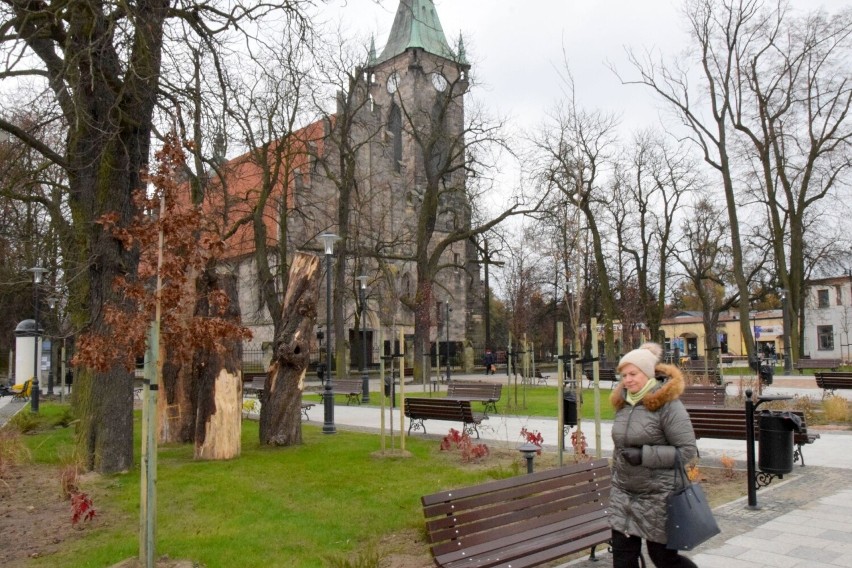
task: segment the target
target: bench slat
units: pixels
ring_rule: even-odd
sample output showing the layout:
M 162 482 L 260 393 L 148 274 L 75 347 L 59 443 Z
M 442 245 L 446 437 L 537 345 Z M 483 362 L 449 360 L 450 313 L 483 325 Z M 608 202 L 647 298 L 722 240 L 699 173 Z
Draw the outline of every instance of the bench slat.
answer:
M 608 514 L 604 508 L 593 513 L 581 515 L 518 533 L 509 533 L 495 541 L 489 542 L 437 556 L 441 566 L 469 566 L 474 565 L 478 567 L 511 566 L 534 566 L 547 561 L 552 560 L 609 540 L 611 536 L 608 520 Z M 538 555 L 539 559 L 534 561 L 529 556 Z M 577 540 L 583 540 L 578 545 Z
M 469 400 L 457 400 L 442 398 L 423 398 L 409 397 L 404 399 L 404 415 L 410 419 L 409 434 L 412 428 L 416 430 L 422 427 L 425 433 L 425 426 L 424 421 L 430 419 L 462 422 L 463 427 L 466 431 L 470 428 L 479 436 L 476 426 L 489 417 L 483 414 L 472 412 Z
M 834 372 L 819 372 L 815 373 L 815 377 L 817 386 L 825 390 L 833 391 L 839 389 L 852 389 L 852 372 L 840 371 L 836 371 Z
M 745 409 L 702 407 L 686 407 L 691 420 L 696 439 L 705 438 L 740 440 L 746 441 Z M 799 447 L 794 454 L 802 455 L 802 445 L 813 443 L 819 438 L 819 434 L 808 432 L 803 413 L 799 411 L 790 411 L 801 419 L 802 430 L 798 432 L 793 431 L 793 443 Z M 755 440 L 759 440 L 760 428 L 760 413 L 755 413 L 755 425 L 754 430 Z
M 535 566 L 608 541 L 611 534 L 606 516 L 612 477 L 607 459 L 589 462 L 432 494 L 421 498 L 433 555 L 438 566 Z

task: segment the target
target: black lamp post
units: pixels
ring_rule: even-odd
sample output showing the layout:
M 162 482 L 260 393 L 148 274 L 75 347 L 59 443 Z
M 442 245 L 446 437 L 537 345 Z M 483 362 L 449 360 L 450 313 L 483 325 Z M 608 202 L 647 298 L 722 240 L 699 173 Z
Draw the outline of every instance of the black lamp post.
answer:
M 445 319 L 446 335 L 446 356 L 447 360 L 446 363 L 447 367 L 446 370 L 447 382 L 449 382 L 451 378 L 450 357 L 450 313 L 452 310 L 449 302 L 447 299 L 446 304 L 446 315 Z
M 326 347 L 326 354 L 327 376 L 324 385 L 324 394 L 323 398 L 324 406 L 324 422 L 322 430 L 324 434 L 332 434 L 336 433 L 334 421 L 334 402 L 332 390 L 331 353 L 331 343 L 332 317 L 331 296 L 332 278 L 331 269 L 334 245 L 339 238 L 338 236 L 330 233 L 326 233 L 319 236 L 324 246 L 326 261 L 327 281 L 326 300 L 326 304 L 328 335 Z
M 784 349 L 784 373 L 789 375 L 792 371 L 792 365 L 790 349 L 789 324 L 788 304 L 787 301 L 788 291 L 782 288 L 781 293 L 782 321 L 783 349 Z
M 53 349 L 51 347 L 50 364 L 50 370 L 48 376 L 48 383 L 47 394 L 50 396 L 54 395 L 54 384 L 55 382 L 54 377 L 56 370 L 54 367 L 53 353 Z M 55 308 L 57 303 L 57 299 L 52 296 L 48 298 L 48 305 L 52 312 Z
M 31 390 L 31 413 L 39 413 L 39 397 L 40 393 L 39 376 L 39 314 L 38 291 L 39 285 L 41 284 L 43 275 L 47 270 L 39 266 L 37 266 L 28 270 L 33 273 L 34 283 L 33 295 L 34 309 L 34 359 L 33 378 Z
M 361 322 L 361 334 L 362 354 L 360 362 L 360 369 L 362 376 L 362 402 L 366 403 L 370 402 L 369 389 L 369 378 L 366 372 L 367 349 L 365 320 L 366 306 L 366 300 L 365 300 L 367 276 L 361 275 L 356 278 L 359 282 L 359 297 L 361 310 L 360 324 Z

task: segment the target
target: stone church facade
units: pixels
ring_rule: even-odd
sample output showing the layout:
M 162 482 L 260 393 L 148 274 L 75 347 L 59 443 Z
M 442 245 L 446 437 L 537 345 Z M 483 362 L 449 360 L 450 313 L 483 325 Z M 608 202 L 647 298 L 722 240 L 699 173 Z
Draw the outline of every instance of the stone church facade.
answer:
M 439 257 L 429 310 L 430 330 L 425 352 L 434 351 L 436 341 L 442 356 L 449 349 L 457 365 L 470 365 L 470 346 L 483 343 L 482 292 L 474 242 L 457 237 L 471 226 L 471 208 L 466 189 L 464 96 L 468 87 L 468 68 L 461 39 L 455 49 L 449 47 L 432 0 L 401 0 L 388 40 L 380 53 L 373 47 L 350 93 L 340 93 L 336 113 L 297 132 L 302 151 L 290 160 L 292 172 L 277 197 L 277 210 L 299 211 L 287 216 L 288 251 L 305 250 L 323 256 L 318 235 L 327 232 L 339 234 L 340 178 L 353 176 L 345 255 L 335 255 L 335 262 L 345 262 L 343 274 L 344 333 L 349 346 L 358 350 L 356 322 L 357 275 L 368 276 L 365 324 L 369 363 L 377 364 L 377 357 L 392 350 L 391 338 L 404 334 L 407 366 L 412 366 L 415 314 L 411 308 L 417 286 L 416 244 L 424 225 L 435 224 L 427 251 L 434 251 L 442 240 L 450 243 Z M 231 259 L 238 275 L 240 304 L 244 323 L 253 330 L 252 349 L 267 344 L 273 339 L 269 315 L 259 298 L 257 271 L 250 234 L 238 234 L 229 242 Z M 252 166 L 239 158 L 227 163 L 247 195 L 257 174 L 251 173 Z M 324 276 L 319 296 L 318 322 L 328 341 Z M 425 199 L 438 199 L 435 216 L 421 214 Z M 279 228 L 274 206 L 267 222 L 269 235 L 276 235 Z M 352 153 L 353 172 L 341 172 L 347 162 L 340 157 L 343 147 Z M 343 120 L 349 125 L 343 143 Z M 379 345 L 379 329 L 386 341 Z M 449 329 L 443 324 L 449 314 Z M 358 359 L 346 357 L 355 366 Z

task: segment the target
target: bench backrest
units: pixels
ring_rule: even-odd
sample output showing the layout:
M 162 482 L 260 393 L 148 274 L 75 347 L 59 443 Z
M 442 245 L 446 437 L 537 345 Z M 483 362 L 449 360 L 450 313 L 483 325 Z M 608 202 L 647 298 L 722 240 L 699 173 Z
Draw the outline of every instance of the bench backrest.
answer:
M 697 438 L 706 437 L 726 439 L 745 440 L 746 434 L 745 409 L 705 407 L 686 407 Z M 754 413 L 755 425 L 755 439 L 759 438 L 759 427 L 760 411 Z M 804 414 L 800 411 L 790 411 L 801 419 L 802 429 L 806 430 Z
M 680 400 L 687 406 L 717 406 L 724 407 L 726 399 L 726 391 L 724 386 L 716 386 L 688 385 L 680 396 Z
M 356 393 L 361 393 L 363 384 L 361 379 L 337 379 L 332 382 L 333 390 L 339 393 L 343 392 Z
M 470 423 L 474 422 L 473 415 L 469 401 L 440 398 L 428 398 L 406 397 L 404 403 L 404 413 L 406 417 L 417 419 L 434 419 L 455 421 L 459 421 L 465 423 Z
M 615 382 L 620 381 L 621 377 L 619 373 L 613 368 L 599 368 L 599 381 L 611 381 Z M 589 368 L 590 369 L 584 369 L 583 373 L 589 381 L 593 381 L 593 369 Z
M 448 385 L 447 397 L 463 397 L 486 398 L 496 401 L 500 399 L 502 388 L 502 383 L 474 382 L 451 381 Z
M 817 372 L 815 375 L 816 383 L 819 388 L 827 389 L 840 388 L 848 388 L 852 387 L 852 372 Z
M 571 537 L 580 538 L 585 534 L 608 533 L 607 512 L 611 482 L 610 468 L 606 459 L 593 461 L 490 482 L 475 486 L 449 490 L 421 497 L 428 536 L 436 562 L 441 557 L 440 566 L 454 558 L 463 559 L 467 549 L 485 544 L 511 546 L 511 539 L 519 537 L 525 531 L 552 531 L 560 543 Z
M 841 361 L 838 359 L 810 359 L 802 358 L 797 361 L 796 366 L 797 369 L 836 369 L 841 366 Z

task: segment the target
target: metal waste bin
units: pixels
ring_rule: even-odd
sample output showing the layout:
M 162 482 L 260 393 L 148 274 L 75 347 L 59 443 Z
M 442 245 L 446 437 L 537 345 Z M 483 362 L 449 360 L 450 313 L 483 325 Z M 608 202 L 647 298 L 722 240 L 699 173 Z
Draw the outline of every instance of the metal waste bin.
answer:
M 782 475 L 791 472 L 793 467 L 793 432 L 801 427 L 798 417 L 789 412 L 763 410 L 759 417 L 759 451 L 758 466 L 761 471 L 769 474 Z
M 762 384 L 766 385 L 770 385 L 773 383 L 774 375 L 774 366 L 772 366 L 771 362 L 763 360 L 758 371 L 760 380 Z
M 390 398 L 390 404 L 391 408 L 395 408 L 395 402 L 396 382 L 392 376 L 386 376 L 384 380 L 384 396 Z
M 563 424 L 567 426 L 574 426 L 578 424 L 577 415 L 577 401 L 576 394 L 571 391 L 565 391 L 563 395 Z

